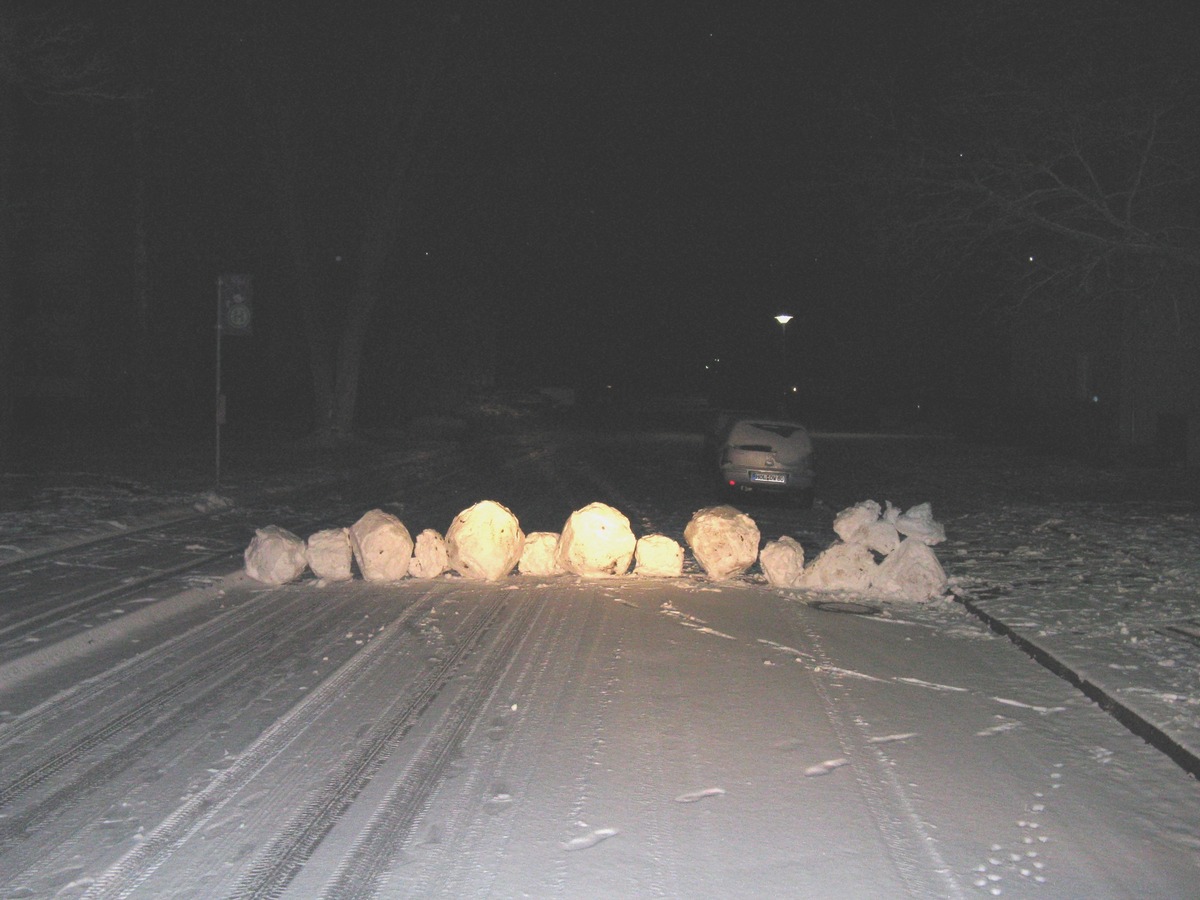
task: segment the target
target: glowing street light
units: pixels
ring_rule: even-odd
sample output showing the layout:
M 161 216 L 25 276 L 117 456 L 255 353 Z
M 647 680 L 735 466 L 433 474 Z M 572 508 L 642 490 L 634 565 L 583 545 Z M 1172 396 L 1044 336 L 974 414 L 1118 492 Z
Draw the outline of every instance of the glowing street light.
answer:
M 773 317 L 781 326 L 781 353 L 786 357 L 786 331 L 788 323 L 794 318 L 791 314 L 782 313 Z

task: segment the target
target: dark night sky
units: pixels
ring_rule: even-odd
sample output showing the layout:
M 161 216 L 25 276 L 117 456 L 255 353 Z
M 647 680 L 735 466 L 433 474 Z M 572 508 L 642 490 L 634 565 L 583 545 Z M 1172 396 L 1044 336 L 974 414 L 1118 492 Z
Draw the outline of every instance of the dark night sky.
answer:
M 703 4 L 672 14 L 658 8 L 615 14 L 602 5 L 556 4 L 527 9 L 522 19 L 504 23 L 503 105 L 497 111 L 500 146 L 484 143 L 489 158 L 473 160 L 494 180 L 489 226 L 503 233 L 500 255 L 511 294 L 504 299 L 519 323 L 512 340 L 553 356 L 556 337 L 569 336 L 565 354 L 635 368 L 662 356 L 689 365 L 731 346 L 754 348 L 777 327 L 770 317 L 785 307 L 819 328 L 821 310 L 854 301 L 858 289 L 845 233 L 850 226 L 833 191 L 811 194 L 805 183 L 837 177 L 840 88 L 849 71 L 880 55 L 854 4 L 770 14 L 741 5 Z
M 840 187 L 848 135 L 845 88 L 849 81 L 904 78 L 919 69 L 939 4 L 850 1 L 767 10 L 767 5 L 723 2 L 612 5 L 580 3 L 462 4 L 460 21 L 450 30 L 444 77 L 418 144 L 419 184 L 368 343 L 365 397 L 385 398 L 419 366 L 454 359 L 468 331 L 492 337 L 503 383 L 694 379 L 708 357 L 740 357 L 755 365 L 778 350 L 776 312 L 791 311 L 790 349 L 811 369 L 887 329 L 890 290 L 863 266 L 851 210 Z M 280 54 L 289 69 L 285 102 L 302 141 L 301 169 L 322 286 L 335 293 L 352 279 L 364 208 L 391 147 L 380 138 L 393 70 L 427 51 L 430 15 L 445 14 L 445 3 L 396 5 L 245 3 L 226 15 L 202 4 L 131 1 L 106 7 L 107 26 L 143 35 L 134 77 L 150 88 L 155 289 L 162 302 L 187 302 L 187 312 L 165 309 L 160 322 L 163 367 L 191 367 L 197 392 L 208 377 L 211 281 L 217 271 L 248 270 L 255 274 L 258 328 L 252 341 L 227 347 L 230 382 L 253 381 L 261 365 L 266 386 L 307 377 L 299 329 L 291 328 L 287 261 L 236 59 Z M 114 159 L 97 152 L 88 163 L 96 181 L 112 180 L 95 205 L 115 209 L 134 164 L 121 140 L 122 116 L 101 104 L 93 108 L 97 145 L 117 146 Z M 113 231 L 108 285 L 121 296 L 120 240 Z M 87 136 L 69 119 L 65 129 L 83 141 Z

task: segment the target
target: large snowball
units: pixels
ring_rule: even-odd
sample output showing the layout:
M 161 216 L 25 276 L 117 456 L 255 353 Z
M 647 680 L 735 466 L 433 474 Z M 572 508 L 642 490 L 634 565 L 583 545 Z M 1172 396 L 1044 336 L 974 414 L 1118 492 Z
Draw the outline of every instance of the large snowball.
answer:
M 307 565 L 304 541 L 288 530 L 272 525 L 256 530 L 255 536 L 244 552 L 245 571 L 251 578 L 269 584 L 283 584 L 296 580 L 304 571 Z
M 651 534 L 637 540 L 635 550 L 635 574 L 640 576 L 659 577 L 679 577 L 682 573 L 684 554 L 683 548 L 678 542 L 662 534 Z
M 897 550 L 880 563 L 875 572 L 872 587 L 875 592 L 913 601 L 924 601 L 942 596 L 947 588 L 947 578 L 933 550 L 923 542 L 915 539 L 908 539 L 901 542 Z
M 873 556 L 866 546 L 858 543 L 837 543 L 819 555 L 805 571 L 804 586 L 815 590 L 842 591 L 861 593 L 869 593 L 876 568 Z
M 440 533 L 433 529 L 425 529 L 417 537 L 409 567 L 409 574 L 414 577 L 428 579 L 437 577 L 448 569 L 448 552 L 445 541 Z
M 767 544 L 761 551 L 759 557 L 759 565 L 770 584 L 775 587 L 792 588 L 801 586 L 804 575 L 804 551 L 802 545 L 791 537 L 786 535 Z
M 364 514 L 350 529 L 350 541 L 355 559 L 364 579 L 368 581 L 397 581 L 407 576 L 412 553 L 413 543 L 409 531 L 397 517 L 378 509 L 374 509 Z
M 928 545 L 935 545 L 945 540 L 945 531 L 944 526 L 933 519 L 931 504 L 923 503 L 911 508 L 896 518 L 895 525 L 899 533 Z
M 565 571 L 587 577 L 625 574 L 628 570 L 635 551 L 636 541 L 628 519 L 616 509 L 603 503 L 596 502 L 574 512 L 569 517 L 561 533 L 556 558 L 559 564 Z
M 758 559 L 760 534 L 758 528 L 750 517 L 731 506 L 724 505 L 702 509 L 694 513 L 684 532 L 684 537 L 699 564 L 710 577 L 719 580 L 726 579 L 746 571 Z
M 352 549 L 350 544 L 348 528 L 333 528 L 316 532 L 309 536 L 306 547 L 306 558 L 309 567 L 318 578 L 330 581 L 340 581 L 349 580 L 352 576 Z
M 447 531 L 446 540 L 450 567 L 467 579 L 483 581 L 495 581 L 508 575 L 518 563 L 522 554 L 525 539 L 515 515 L 504 506 L 494 501 L 484 500 L 459 513 Z
M 549 532 L 534 532 L 526 535 L 524 547 L 517 570 L 522 574 L 540 576 L 551 576 L 563 573 L 563 569 L 559 566 L 556 558 L 560 534 Z

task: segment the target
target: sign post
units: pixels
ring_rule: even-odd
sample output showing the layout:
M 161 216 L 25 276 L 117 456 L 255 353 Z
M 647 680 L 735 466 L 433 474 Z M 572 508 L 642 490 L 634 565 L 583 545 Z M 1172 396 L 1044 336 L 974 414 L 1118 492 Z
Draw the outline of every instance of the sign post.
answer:
M 219 490 L 221 474 L 221 428 L 226 418 L 226 398 L 222 391 L 221 377 L 222 371 L 221 361 L 222 335 L 239 336 L 250 336 L 252 332 L 252 280 L 249 274 L 221 274 L 217 280 L 217 308 L 215 374 L 215 488 Z

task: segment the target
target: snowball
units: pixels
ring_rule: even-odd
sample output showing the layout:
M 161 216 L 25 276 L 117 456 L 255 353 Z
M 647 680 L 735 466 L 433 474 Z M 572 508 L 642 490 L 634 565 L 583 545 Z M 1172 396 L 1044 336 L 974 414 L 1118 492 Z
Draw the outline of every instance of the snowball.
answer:
M 919 602 L 943 596 L 947 586 L 947 578 L 933 550 L 918 539 L 909 539 L 901 542 L 897 550 L 885 559 L 876 569 L 872 584 L 873 592 Z
M 525 538 L 516 517 L 508 508 L 494 501 L 484 500 L 458 514 L 447 531 L 446 540 L 450 567 L 467 579 L 485 581 L 495 581 L 508 575 L 518 563 L 522 554 Z
M 678 542 L 662 534 L 652 534 L 638 539 L 635 549 L 635 574 L 640 576 L 679 577 L 682 573 L 684 554 L 683 548 Z
M 306 547 L 306 557 L 308 565 L 318 578 L 333 581 L 342 581 L 352 579 L 352 551 L 349 538 L 349 531 L 345 528 L 333 528 L 316 532 L 309 536 Z
M 776 587 L 792 588 L 800 586 L 803 578 L 804 556 L 803 547 L 793 538 L 785 535 L 767 544 L 759 553 L 759 564 L 769 583 Z
M 847 543 L 862 543 L 861 537 L 869 527 L 879 519 L 881 511 L 879 504 L 872 500 L 867 500 L 839 512 L 834 519 L 833 529 L 840 539 Z
M 307 566 L 304 542 L 291 531 L 272 525 L 256 530 L 255 536 L 244 552 L 245 571 L 251 578 L 269 584 L 284 584 L 298 579 Z
M 931 504 L 923 503 L 911 508 L 897 518 L 895 524 L 899 533 L 929 545 L 935 545 L 945 540 L 945 531 L 944 526 L 933 519 Z
M 557 563 L 556 556 L 559 540 L 559 534 L 550 532 L 535 532 L 526 536 L 524 547 L 518 567 L 521 574 L 540 576 L 549 576 L 562 574 L 564 570 Z
M 746 571 L 758 558 L 760 535 L 758 528 L 750 517 L 731 506 L 724 505 L 702 509 L 694 513 L 683 534 L 698 563 L 711 578 L 718 580 L 726 579 Z
M 413 547 L 413 543 L 409 531 L 397 517 L 378 509 L 374 509 L 364 514 L 350 529 L 350 541 L 355 559 L 364 579 L 368 581 L 393 581 L 402 579 L 407 575 Z
M 816 590 L 843 591 L 867 593 L 871 586 L 876 565 L 872 554 L 864 545 L 856 543 L 836 543 L 819 555 L 805 571 L 802 586 Z
M 596 502 L 573 512 L 565 524 L 560 537 L 556 558 L 558 563 L 565 571 L 587 577 L 624 574 L 628 571 L 636 546 L 636 541 L 627 518 L 611 506 Z
M 448 553 L 445 541 L 440 533 L 433 529 L 425 529 L 417 536 L 412 557 L 409 566 L 409 573 L 412 577 L 428 579 L 437 577 L 448 569 Z

